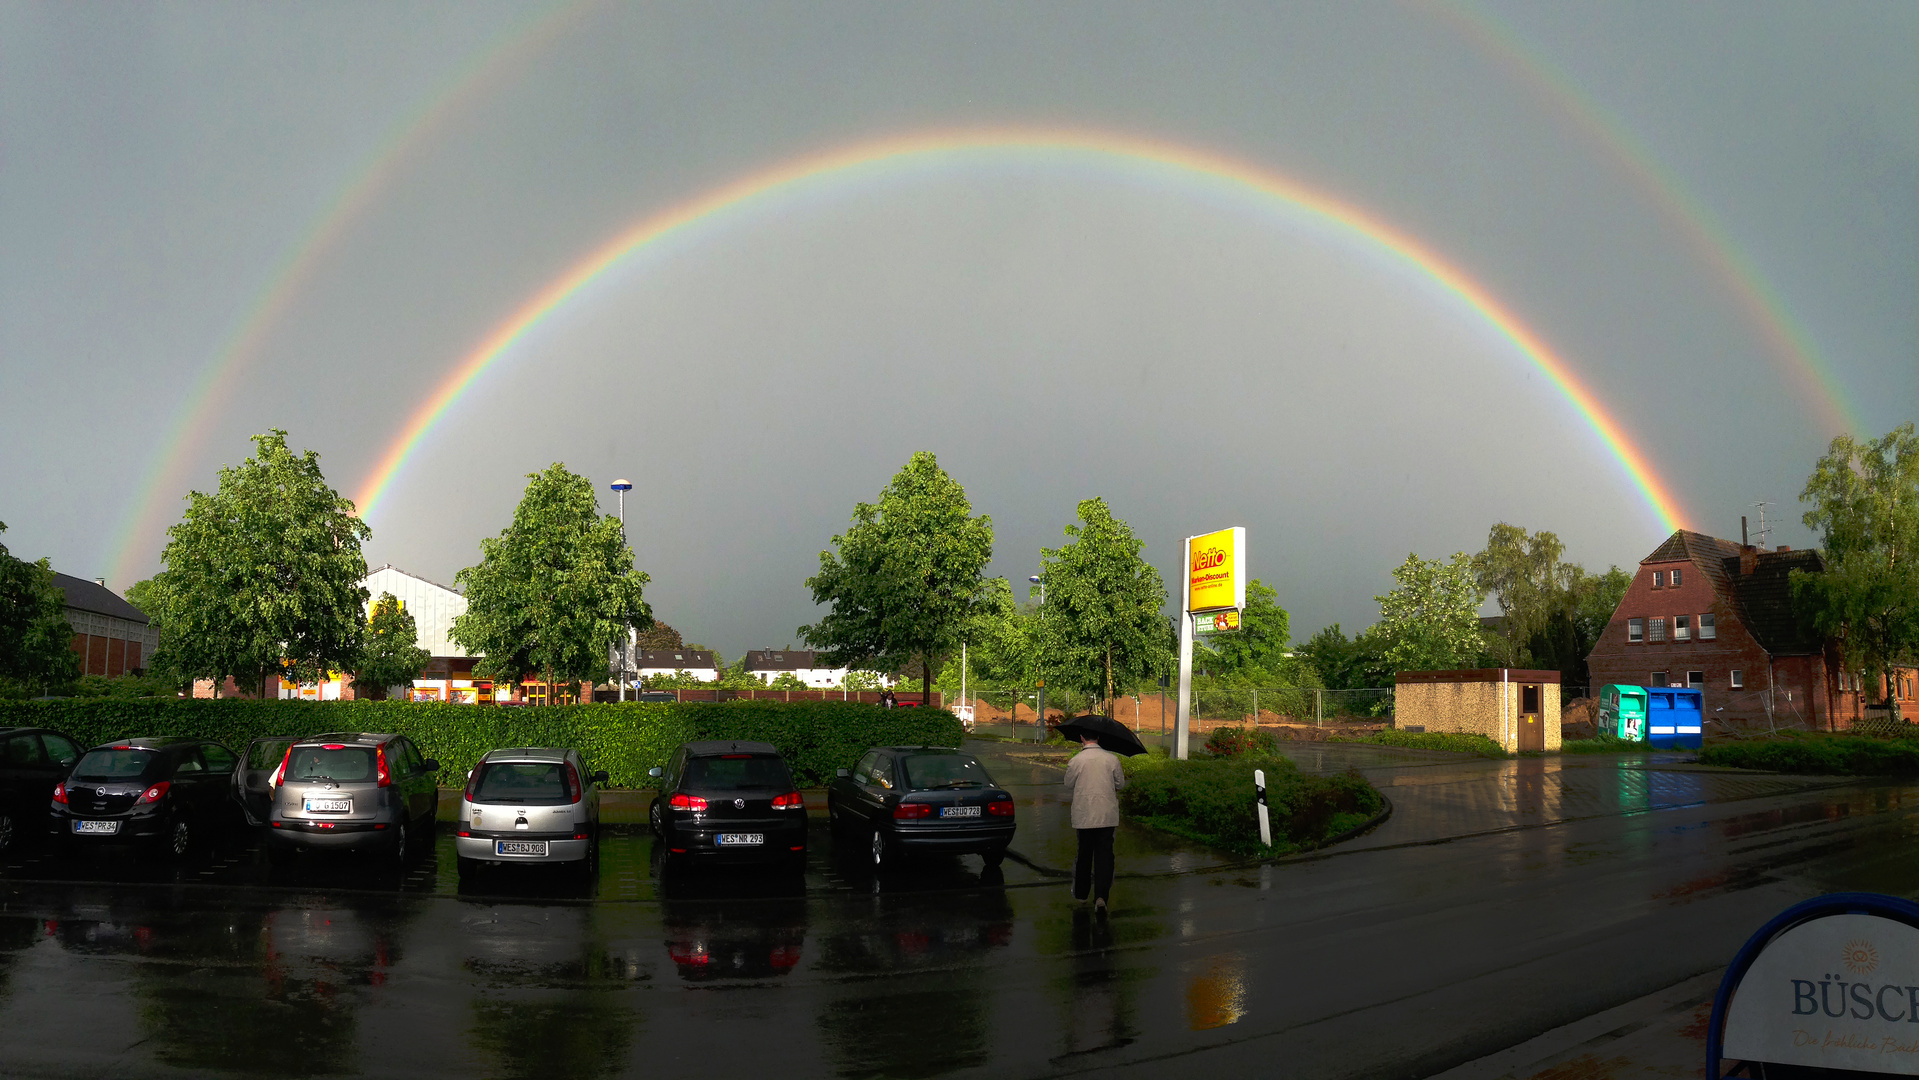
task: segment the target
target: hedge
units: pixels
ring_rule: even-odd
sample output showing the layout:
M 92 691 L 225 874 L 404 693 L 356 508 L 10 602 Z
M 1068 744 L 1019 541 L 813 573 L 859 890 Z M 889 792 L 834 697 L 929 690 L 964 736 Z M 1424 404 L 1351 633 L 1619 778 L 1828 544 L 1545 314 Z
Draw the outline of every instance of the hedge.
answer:
M 426 756 L 439 760 L 442 786 L 462 786 L 468 770 L 487 750 L 509 746 L 561 746 L 579 750 L 593 768 L 606 770 L 614 787 L 650 787 L 649 769 L 661 765 L 679 743 L 699 739 L 759 740 L 777 746 L 802 784 L 821 784 L 874 745 L 959 745 L 963 728 L 948 710 L 919 708 L 889 710 L 859 703 L 751 701 L 707 703 L 624 703 L 510 707 L 392 701 L 311 702 L 234 699 L 61 699 L 35 701 L 0 701 L 0 726 L 40 726 L 64 731 L 86 747 L 135 736 L 197 736 L 217 741 L 239 751 L 253 738 L 270 735 L 306 736 L 330 732 L 388 732 L 408 735 Z
M 1332 776 L 1304 775 L 1288 758 L 1247 756 L 1179 761 L 1155 754 L 1126 759 L 1127 786 L 1120 793 L 1122 810 L 1145 823 L 1242 855 L 1268 855 L 1315 847 L 1377 814 L 1384 804 L 1379 792 L 1355 770 Z M 1275 843 L 1270 849 L 1259 843 L 1253 770 L 1265 769 L 1269 812 Z
M 1697 759 L 1702 764 L 1798 774 L 1863 775 L 1919 775 L 1919 741 L 1848 736 L 1813 736 L 1718 744 L 1703 749 Z
M 1360 737 L 1333 736 L 1327 741 L 1339 743 L 1355 743 L 1472 754 L 1487 757 L 1503 758 L 1508 756 L 1498 743 L 1483 735 L 1477 734 L 1442 732 L 1411 732 L 1394 729 L 1387 729 Z

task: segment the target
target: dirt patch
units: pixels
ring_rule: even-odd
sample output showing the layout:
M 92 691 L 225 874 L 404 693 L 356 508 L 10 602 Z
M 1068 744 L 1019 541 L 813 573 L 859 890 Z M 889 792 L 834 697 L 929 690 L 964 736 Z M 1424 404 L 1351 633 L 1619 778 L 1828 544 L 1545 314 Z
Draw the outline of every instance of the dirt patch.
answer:
M 1591 739 L 1597 737 L 1599 710 L 1597 699 L 1582 697 L 1562 704 L 1561 711 L 1562 739 Z

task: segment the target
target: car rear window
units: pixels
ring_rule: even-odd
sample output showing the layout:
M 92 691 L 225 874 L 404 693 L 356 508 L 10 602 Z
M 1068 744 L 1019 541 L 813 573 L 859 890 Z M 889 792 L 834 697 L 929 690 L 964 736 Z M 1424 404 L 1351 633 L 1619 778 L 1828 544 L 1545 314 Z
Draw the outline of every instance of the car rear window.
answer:
M 253 770 L 267 770 L 276 767 L 285 757 L 288 746 L 296 740 L 290 739 L 264 739 L 253 742 L 247 749 L 247 768 Z
M 370 780 L 375 777 L 374 751 L 368 747 L 346 746 L 305 745 L 294 747 L 285 775 L 285 780 L 330 780 L 345 782 Z
M 911 789 L 978 787 L 989 786 L 994 782 L 978 761 L 969 755 L 950 753 L 914 753 L 902 757 L 907 785 Z
M 152 751 L 139 749 L 103 749 L 91 751 L 82 758 L 72 774 L 74 779 L 92 781 L 131 780 L 142 778 L 158 766 L 160 756 Z
M 686 764 L 682 787 L 695 791 L 728 791 L 770 789 L 791 790 L 793 786 L 786 763 L 778 756 L 743 754 L 693 757 Z
M 480 773 L 475 779 L 473 801 L 479 803 L 514 803 L 526 805 L 553 805 L 570 803 L 572 799 L 571 787 L 564 766 L 557 762 L 496 762 L 482 765 Z

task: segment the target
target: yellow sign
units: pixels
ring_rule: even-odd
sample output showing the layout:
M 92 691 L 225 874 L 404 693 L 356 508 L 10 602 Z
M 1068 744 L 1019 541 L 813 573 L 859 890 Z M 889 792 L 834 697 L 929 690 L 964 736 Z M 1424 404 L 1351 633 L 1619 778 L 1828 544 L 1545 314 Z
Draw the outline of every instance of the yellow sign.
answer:
M 1244 607 L 1245 581 L 1241 569 L 1245 546 L 1245 529 L 1235 527 L 1191 538 L 1188 542 L 1189 576 L 1188 611 L 1199 612 L 1231 608 L 1236 609 Z

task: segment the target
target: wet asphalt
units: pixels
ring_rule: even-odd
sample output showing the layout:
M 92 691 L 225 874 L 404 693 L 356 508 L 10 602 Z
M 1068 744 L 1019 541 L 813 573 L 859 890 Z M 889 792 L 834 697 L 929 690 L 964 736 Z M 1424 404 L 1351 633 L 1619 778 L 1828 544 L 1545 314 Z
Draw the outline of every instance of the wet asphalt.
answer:
M 338 1075 L 497 1077 L 692 1076 L 1032 1076 L 1047 1075 L 1421 1077 L 1724 965 L 1746 936 L 1788 903 L 1841 888 L 1919 895 L 1919 787 L 1721 772 L 1666 758 L 1554 757 L 1499 761 L 1382 748 L 1307 743 L 1292 752 L 1304 770 L 1362 769 L 1393 801 L 1393 814 L 1374 831 L 1319 854 L 1249 866 L 1142 829 L 1122 828 L 1113 912 L 1101 917 L 1072 902 L 1062 874 L 1073 854 L 1054 751 L 984 743 L 976 748 L 1021 804 L 1016 856 L 997 874 L 972 857 L 939 858 L 880 875 L 833 850 L 816 793 L 811 858 L 803 879 L 665 868 L 642 828 L 610 827 L 591 880 L 498 874 L 459 888 L 448 835 L 402 874 L 339 858 L 276 871 L 244 836 L 174 867 L 114 856 L 59 862 L 28 855 L 0 866 L 0 1074 L 33 1076 Z

